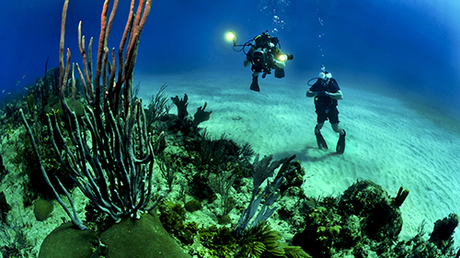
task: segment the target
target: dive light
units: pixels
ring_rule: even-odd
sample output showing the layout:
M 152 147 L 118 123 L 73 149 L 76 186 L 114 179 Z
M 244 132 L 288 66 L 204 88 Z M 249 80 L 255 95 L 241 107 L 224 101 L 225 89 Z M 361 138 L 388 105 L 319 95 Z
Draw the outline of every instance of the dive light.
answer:
M 226 36 L 228 40 L 232 41 L 234 46 L 236 46 L 237 38 L 236 34 L 231 30 L 228 31 Z
M 283 62 L 285 61 L 294 59 L 294 56 L 291 54 L 283 54 L 279 55 L 276 59 L 277 59 Z
M 282 54 L 280 55 L 276 58 L 280 61 L 284 61 L 283 62 L 288 60 L 292 60 L 293 59 L 293 55 L 291 54 Z
M 287 60 L 287 56 L 285 54 L 281 54 L 278 58 L 279 60 L 283 62 Z

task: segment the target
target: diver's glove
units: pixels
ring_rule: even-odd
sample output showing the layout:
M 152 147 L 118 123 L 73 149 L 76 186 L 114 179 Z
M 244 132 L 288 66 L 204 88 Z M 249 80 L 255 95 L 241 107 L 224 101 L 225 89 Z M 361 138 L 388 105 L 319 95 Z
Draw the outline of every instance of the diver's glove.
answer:
M 250 67 L 248 66 L 252 63 L 247 59 L 245 59 L 244 62 L 244 66 L 245 68 Z

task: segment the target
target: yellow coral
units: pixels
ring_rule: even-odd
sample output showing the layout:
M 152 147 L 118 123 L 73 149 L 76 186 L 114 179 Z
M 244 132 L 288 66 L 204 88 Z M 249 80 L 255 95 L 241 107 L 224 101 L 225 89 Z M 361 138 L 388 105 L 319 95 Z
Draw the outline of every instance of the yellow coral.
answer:
M 329 232 L 333 237 L 339 235 L 342 228 L 341 226 L 337 225 L 329 228 Z
M 324 207 L 319 207 L 315 209 L 315 213 L 316 212 L 321 214 L 322 213 L 327 213 L 327 209 Z
M 318 234 L 320 232 L 325 232 L 326 231 L 326 227 L 322 226 L 318 227 L 317 230 Z

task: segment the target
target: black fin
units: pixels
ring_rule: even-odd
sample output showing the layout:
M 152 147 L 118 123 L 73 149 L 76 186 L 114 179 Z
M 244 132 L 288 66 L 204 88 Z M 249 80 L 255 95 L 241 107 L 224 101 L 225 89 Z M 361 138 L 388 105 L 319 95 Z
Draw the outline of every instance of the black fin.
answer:
M 327 144 L 325 140 L 320 132 L 315 132 L 316 140 L 317 140 L 318 148 L 319 148 L 325 151 L 325 150 L 329 149 L 328 148 Z
M 250 89 L 257 92 L 260 92 L 260 89 L 258 83 L 258 78 L 257 76 L 253 76 L 252 82 L 250 86 Z
M 343 131 L 344 133 L 340 135 L 337 145 L 336 149 L 337 153 L 342 154 L 344 153 L 345 147 L 345 139 L 346 133 L 344 129 Z
M 284 69 L 283 69 L 277 68 L 279 69 L 275 69 L 275 77 L 278 78 L 283 78 L 285 75 Z

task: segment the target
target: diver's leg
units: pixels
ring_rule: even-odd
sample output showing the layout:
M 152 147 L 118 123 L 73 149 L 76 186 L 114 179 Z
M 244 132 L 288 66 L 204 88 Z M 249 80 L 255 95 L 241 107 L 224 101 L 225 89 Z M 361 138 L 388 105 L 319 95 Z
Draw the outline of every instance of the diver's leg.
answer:
M 324 122 L 322 123 L 318 123 L 315 127 L 315 134 L 318 133 L 320 133 L 320 131 L 322 128 L 324 124 Z
M 340 134 L 341 135 L 345 134 L 345 132 L 341 127 L 339 124 L 340 123 L 334 123 L 336 124 L 331 124 L 332 128 L 335 132 Z
M 258 83 L 258 78 L 259 72 L 253 72 L 252 78 L 252 82 L 250 86 L 250 89 L 257 92 L 260 92 L 260 89 Z
M 334 123 L 336 124 L 331 124 L 334 131 L 340 134 L 339 139 L 337 143 L 336 149 L 337 153 L 342 154 L 344 153 L 345 145 L 345 138 L 346 134 L 345 130 L 344 130 L 340 127 L 338 123 Z
M 322 149 L 323 150 L 327 150 L 328 148 L 327 144 L 320 131 L 324 124 L 324 122 L 322 123 L 318 123 L 315 127 L 315 134 L 317 142 L 318 148 Z

